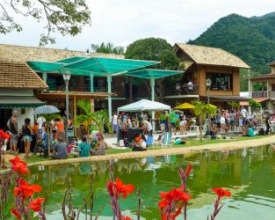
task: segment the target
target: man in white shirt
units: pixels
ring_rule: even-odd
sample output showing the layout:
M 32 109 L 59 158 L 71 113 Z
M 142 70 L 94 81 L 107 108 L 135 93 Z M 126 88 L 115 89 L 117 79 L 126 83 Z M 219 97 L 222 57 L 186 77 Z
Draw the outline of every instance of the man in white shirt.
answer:
M 245 125 L 246 120 L 247 116 L 247 111 L 242 105 L 241 112 L 243 121 L 243 125 Z
M 43 116 L 39 116 L 37 119 L 38 127 L 38 132 L 40 139 L 42 136 L 42 129 L 43 125 L 46 121 L 46 120 Z

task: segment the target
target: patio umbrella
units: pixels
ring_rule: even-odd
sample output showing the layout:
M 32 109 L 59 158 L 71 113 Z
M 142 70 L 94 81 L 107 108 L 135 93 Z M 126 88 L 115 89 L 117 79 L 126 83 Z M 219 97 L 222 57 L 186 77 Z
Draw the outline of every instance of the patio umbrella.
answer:
M 35 115 L 48 114 L 53 114 L 58 113 L 61 111 L 54 106 L 50 105 L 43 105 L 45 106 L 41 106 L 35 109 L 34 112 Z
M 195 107 L 195 106 L 189 103 L 185 102 L 186 103 L 183 103 L 175 107 L 175 109 L 194 109 Z
M 61 111 L 54 106 L 50 105 L 43 105 L 45 106 L 41 106 L 35 109 L 34 112 L 35 115 L 49 115 L 53 114 L 58 113 Z M 50 156 L 50 141 L 51 143 L 50 137 L 51 129 L 49 126 L 47 130 L 46 131 L 46 132 L 48 136 L 48 146 L 47 148 L 48 156 Z

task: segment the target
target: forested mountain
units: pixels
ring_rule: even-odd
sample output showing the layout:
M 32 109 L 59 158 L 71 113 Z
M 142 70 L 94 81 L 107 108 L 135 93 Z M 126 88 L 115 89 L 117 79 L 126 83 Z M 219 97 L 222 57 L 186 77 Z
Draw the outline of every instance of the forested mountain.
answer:
M 229 15 L 220 19 L 216 22 L 206 31 L 196 39 L 187 43 L 215 47 L 221 48 L 239 57 L 249 65 L 252 67 L 252 71 L 263 73 L 269 73 L 270 69 L 266 64 L 275 60 L 275 12 L 263 16 L 247 18 L 236 14 Z

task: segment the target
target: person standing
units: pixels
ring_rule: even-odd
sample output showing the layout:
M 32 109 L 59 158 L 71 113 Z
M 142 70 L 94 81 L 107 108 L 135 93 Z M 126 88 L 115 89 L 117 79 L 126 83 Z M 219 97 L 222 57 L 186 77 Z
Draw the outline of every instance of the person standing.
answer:
M 42 137 L 42 128 L 43 124 L 47 121 L 46 120 L 43 116 L 39 116 L 36 121 L 38 124 L 38 133 L 39 137 Z
M 175 112 L 173 111 L 171 111 L 169 115 L 170 127 L 171 132 L 173 133 L 173 131 L 176 136 L 176 125 L 177 117 Z
M 150 122 L 146 120 L 143 120 L 142 123 L 143 133 L 149 135 L 147 136 L 151 136 L 152 138 L 153 134 L 153 130 L 152 126 Z
M 24 147 L 25 157 L 27 158 L 29 156 L 31 143 L 32 141 L 31 131 L 31 127 L 30 122 L 32 121 L 28 118 L 25 118 L 25 123 L 22 127 L 22 131 L 23 137 Z
M 270 120 L 270 116 L 271 115 L 267 114 L 265 119 L 266 131 L 266 135 L 268 135 L 270 131 L 270 124 L 271 124 Z
M 36 145 L 37 139 L 39 136 L 39 125 L 36 120 L 35 122 L 34 120 L 34 123 L 31 127 L 32 139 L 30 151 L 33 152 Z
M 113 133 L 116 133 L 118 124 L 118 119 L 117 121 L 118 117 L 117 112 L 114 112 L 114 114 L 112 118 L 112 123 Z
M 17 148 L 18 140 L 18 120 L 17 122 L 18 113 L 15 109 L 12 113 L 12 115 L 7 124 L 9 131 L 10 135 L 11 133 L 10 144 L 11 152 L 15 154 L 19 153 L 18 152 Z

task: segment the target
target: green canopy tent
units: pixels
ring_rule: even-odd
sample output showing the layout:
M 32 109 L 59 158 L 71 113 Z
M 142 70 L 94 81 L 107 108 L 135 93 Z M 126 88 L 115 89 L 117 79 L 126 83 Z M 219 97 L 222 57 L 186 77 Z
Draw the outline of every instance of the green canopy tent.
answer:
M 161 62 L 156 61 L 135 60 L 127 59 L 123 59 L 100 57 L 71 57 L 55 62 L 51 62 L 29 61 L 27 64 L 37 72 L 47 73 L 52 72 L 59 74 L 63 74 L 65 72 L 69 70 L 72 75 L 90 76 L 91 88 L 91 92 L 94 92 L 93 81 L 94 76 L 103 76 L 107 77 L 108 89 L 107 93 L 111 94 L 112 90 L 111 87 L 112 77 L 124 74 L 130 71 L 141 69 L 146 67 L 155 65 Z M 108 100 L 109 118 L 113 117 L 112 116 L 112 105 L 111 98 L 109 95 Z M 44 81 L 45 79 L 43 74 Z
M 182 71 L 169 70 L 155 69 L 144 69 L 146 68 L 142 69 L 127 72 L 127 73 L 124 74 L 127 76 L 137 77 L 136 78 L 148 79 L 150 80 L 151 92 L 151 100 L 154 101 L 155 101 L 155 80 L 158 79 L 172 76 L 176 75 L 181 74 L 184 72 Z M 154 122 L 155 117 L 154 110 L 152 113 L 152 118 Z M 155 125 L 153 122 L 153 130 L 155 130 Z

